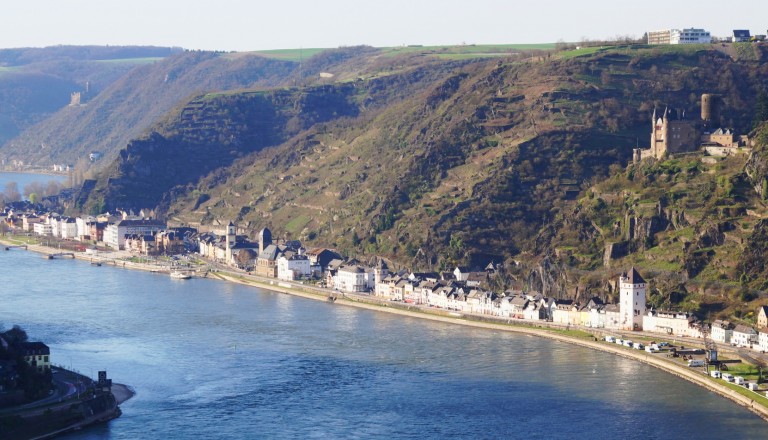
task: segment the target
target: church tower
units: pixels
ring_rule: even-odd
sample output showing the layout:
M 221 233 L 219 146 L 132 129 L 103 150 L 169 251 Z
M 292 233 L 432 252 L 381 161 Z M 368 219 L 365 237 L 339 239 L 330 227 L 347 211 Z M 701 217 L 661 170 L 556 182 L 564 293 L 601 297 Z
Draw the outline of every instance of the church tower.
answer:
M 259 255 L 263 252 L 266 247 L 272 244 L 272 238 L 271 231 L 267 228 L 263 228 L 259 234 Z
M 384 260 L 382 258 L 378 258 L 378 260 L 374 272 L 375 286 L 382 282 L 385 277 L 389 274 L 388 267 Z
M 226 246 L 227 250 L 231 250 L 235 246 L 236 242 L 236 228 L 234 224 L 230 221 L 227 227 L 226 240 Z
M 643 324 L 643 317 L 646 313 L 646 291 L 647 285 L 645 281 L 636 270 L 633 266 L 628 272 L 621 275 L 619 280 L 620 292 L 620 311 L 619 328 L 622 330 L 642 330 Z

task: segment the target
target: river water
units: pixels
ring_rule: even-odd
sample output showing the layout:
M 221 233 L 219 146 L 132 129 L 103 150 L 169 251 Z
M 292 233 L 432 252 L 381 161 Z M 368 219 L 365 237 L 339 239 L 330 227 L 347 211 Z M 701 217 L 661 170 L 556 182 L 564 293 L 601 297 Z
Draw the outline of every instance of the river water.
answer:
M 0 172 L 0 192 L 4 191 L 7 184 L 13 182 L 17 183 L 18 189 L 22 194 L 25 187 L 31 183 L 38 183 L 46 186 L 51 180 L 61 184 L 66 184 L 67 180 L 67 176 L 61 175 L 50 175 L 27 173 L 22 173 Z
M 537 438 L 541 439 L 676 438 L 764 438 L 767 425 L 759 418 L 723 398 L 644 364 L 604 353 L 539 338 L 433 322 L 340 306 L 208 279 L 174 280 L 165 275 L 134 271 L 73 260 L 46 260 L 30 251 L 0 251 L 0 321 L 6 328 L 19 323 L 32 338 L 49 344 L 53 362 L 95 377 L 98 370 L 106 369 L 111 379 L 135 387 L 136 396 L 122 405 L 123 415 L 117 420 L 68 435 L 67 439 L 308 438 Z

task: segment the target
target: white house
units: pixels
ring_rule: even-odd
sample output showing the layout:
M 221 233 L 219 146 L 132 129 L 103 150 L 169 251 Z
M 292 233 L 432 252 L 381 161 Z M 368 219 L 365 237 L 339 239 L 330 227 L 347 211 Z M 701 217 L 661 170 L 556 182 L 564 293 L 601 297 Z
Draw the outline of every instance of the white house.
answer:
M 304 255 L 294 254 L 289 256 L 283 255 L 279 257 L 277 261 L 278 275 L 278 279 L 291 281 L 296 279 L 305 278 L 311 276 L 311 264 L 309 258 Z
M 91 235 L 91 225 L 96 222 L 96 218 L 92 216 L 87 216 L 83 217 L 76 217 L 76 235 L 78 240 L 83 240 Z
M 698 338 L 702 336 L 700 324 L 693 315 L 687 313 L 677 312 L 668 312 L 651 310 L 647 314 L 643 316 L 643 330 L 649 332 L 663 333 L 673 335 Z
M 352 292 L 367 292 L 373 287 L 374 277 L 374 271 L 355 265 L 347 265 L 339 268 L 333 279 L 334 287 L 335 288 L 341 291 Z
M 670 30 L 670 44 L 709 44 L 713 41 L 710 32 L 703 29 L 689 28 L 687 29 L 674 29 Z
M 119 250 L 124 249 L 125 241 L 125 236 L 134 234 L 139 235 L 150 235 L 166 228 L 166 223 L 155 220 L 123 220 L 116 223 L 107 225 L 104 231 L 104 243 L 108 246 Z
M 725 343 L 727 344 L 731 342 L 733 333 L 734 326 L 728 321 L 717 320 L 712 323 L 711 328 L 711 339 L 716 342 Z
M 768 352 L 768 328 L 761 328 L 759 332 L 758 339 L 758 345 L 757 349 L 762 352 Z
M 738 325 L 734 328 L 731 341 L 734 345 L 742 347 L 750 347 L 754 344 L 758 344 L 758 335 L 756 331 L 751 327 L 744 325 Z
M 64 239 L 77 239 L 77 228 L 76 219 L 71 217 L 65 217 L 60 220 L 59 225 L 60 237 Z
M 45 222 L 33 223 L 33 231 L 35 235 L 44 236 L 52 236 L 52 227 L 50 223 Z

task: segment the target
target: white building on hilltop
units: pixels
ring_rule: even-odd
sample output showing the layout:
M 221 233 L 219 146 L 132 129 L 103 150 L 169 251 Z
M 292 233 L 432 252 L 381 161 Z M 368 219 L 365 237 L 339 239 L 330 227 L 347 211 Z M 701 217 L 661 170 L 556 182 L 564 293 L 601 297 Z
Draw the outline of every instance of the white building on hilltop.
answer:
M 645 281 L 632 266 L 629 272 L 622 274 L 619 279 L 620 293 L 620 303 L 619 301 L 620 315 L 619 328 L 622 330 L 643 330 L 643 317 L 646 313 L 646 293 L 647 285 Z

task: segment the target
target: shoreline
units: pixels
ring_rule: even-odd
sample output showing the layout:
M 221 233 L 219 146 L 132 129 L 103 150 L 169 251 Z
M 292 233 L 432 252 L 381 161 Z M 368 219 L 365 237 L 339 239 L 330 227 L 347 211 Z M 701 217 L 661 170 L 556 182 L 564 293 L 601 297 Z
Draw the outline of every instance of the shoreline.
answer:
M 413 310 L 365 301 L 355 298 L 351 295 L 345 295 L 334 298 L 332 304 L 400 315 L 418 319 L 423 319 L 450 324 L 536 336 L 617 355 L 649 365 L 700 386 L 746 408 L 764 420 L 768 422 L 768 407 L 756 402 L 748 397 L 738 393 L 727 386 L 713 381 L 709 376 L 691 368 L 643 351 L 632 350 L 599 340 L 586 340 L 559 333 L 553 328 L 548 329 L 542 326 L 513 324 L 511 320 L 507 324 L 469 319 L 463 315 L 459 317 L 440 315 L 447 312 L 437 309 L 433 311 L 423 309 Z M 309 286 L 300 287 L 276 280 L 272 282 L 260 281 L 254 278 L 246 279 L 241 276 L 218 271 L 208 274 L 209 278 L 263 289 L 277 293 L 281 293 L 317 301 L 329 302 L 330 294 L 336 293 L 319 291 L 312 293 L 305 291 Z M 43 254 L 58 250 L 40 245 L 28 245 L 27 250 Z M 135 391 L 128 386 L 116 384 L 121 387 L 120 393 L 128 393 L 123 402 L 135 396 Z M 127 265 L 122 265 L 123 269 L 144 270 L 153 270 L 134 263 Z M 80 255 L 76 253 L 75 258 L 85 260 L 91 259 L 84 254 Z M 15 245 L 4 238 L 0 238 L 2 245 Z M 573 327 L 588 332 L 595 330 Z
M 687 367 L 646 352 L 629 349 L 599 340 L 592 341 L 577 338 L 558 333 L 556 331 L 515 324 L 496 323 L 471 320 L 464 317 L 443 316 L 427 311 L 412 311 L 343 298 L 338 298 L 332 303 L 352 307 L 451 324 L 535 336 L 605 352 L 644 363 L 700 386 L 746 408 L 768 423 L 768 407 L 764 406 L 724 385 L 712 381 L 709 376 Z M 277 285 L 242 279 L 217 272 L 214 276 L 221 280 L 264 289 L 276 292 L 318 301 L 328 301 L 327 297 Z

